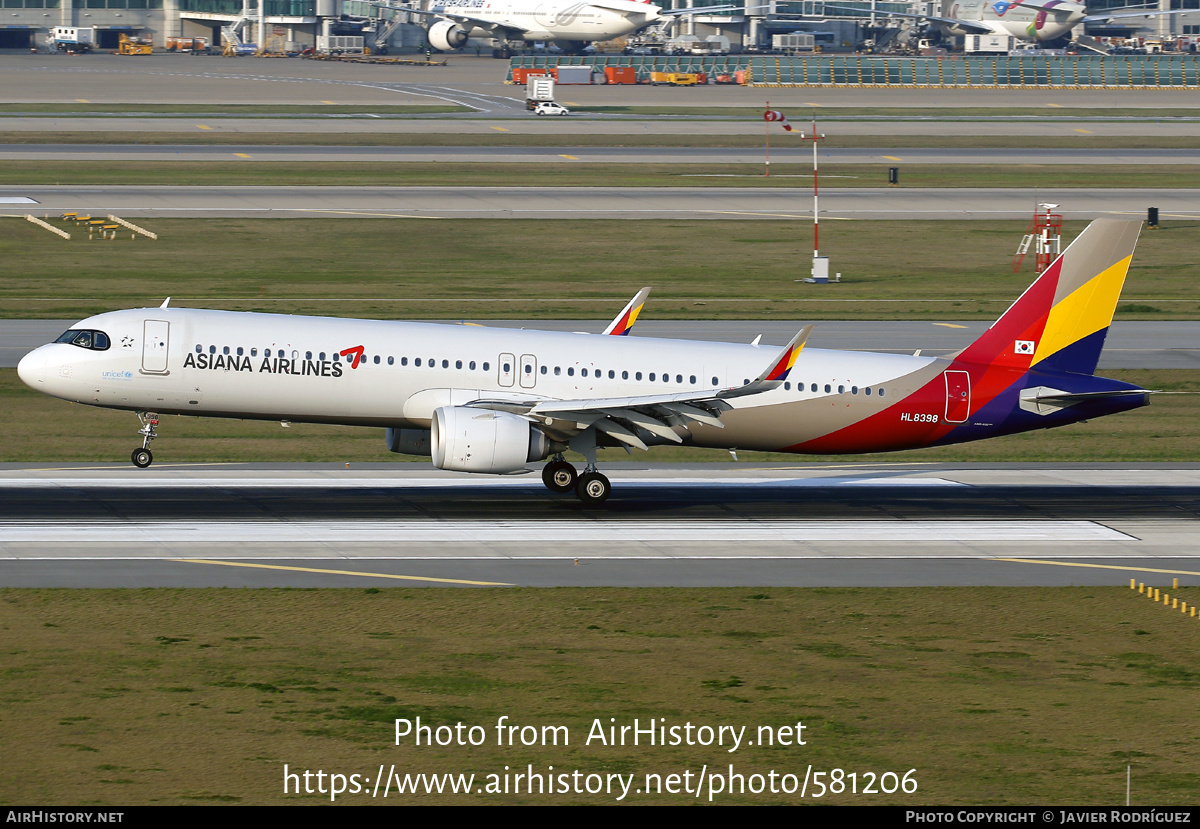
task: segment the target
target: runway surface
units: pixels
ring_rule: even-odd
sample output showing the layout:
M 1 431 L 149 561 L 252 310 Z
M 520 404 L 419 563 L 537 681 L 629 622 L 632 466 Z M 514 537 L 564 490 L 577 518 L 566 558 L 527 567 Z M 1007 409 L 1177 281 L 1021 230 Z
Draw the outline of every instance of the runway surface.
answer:
M 464 218 L 749 219 L 811 219 L 811 195 L 799 178 L 796 188 L 704 187 L 704 175 L 687 176 L 696 187 L 536 187 L 138 186 L 13 185 L 0 187 L 0 215 L 54 215 L 69 211 L 137 217 L 233 217 L 362 216 L 460 219 Z M 910 188 L 860 189 L 832 186 L 821 190 L 821 217 L 827 219 L 968 219 L 1028 218 L 1033 202 L 1048 199 L 1063 205 L 1060 212 L 1073 221 L 1108 216 L 1145 217 L 1148 206 L 1158 207 L 1163 220 L 1200 218 L 1200 189 L 1045 189 L 969 188 L 954 189 Z
M 1131 578 L 1153 584 L 1200 582 L 1200 467 L 1193 465 L 1068 465 L 1064 466 L 871 464 L 813 465 L 688 464 L 652 468 L 626 463 L 603 465 L 615 484 L 613 497 L 602 509 L 584 509 L 574 497 L 551 495 L 535 476 L 492 478 L 438 472 L 423 464 L 386 464 L 352 469 L 312 465 L 182 465 L 151 468 L 92 466 L 0 469 L 0 586 L 293 586 L 846 585 L 1004 585 L 1127 584 Z
M 312 161 L 438 163 L 571 163 L 707 165 L 712 164 L 763 164 L 763 149 L 656 147 L 404 147 L 296 146 L 238 145 L 232 136 L 229 145 L 0 144 L 0 160 L 143 161 L 231 161 L 308 162 Z M 839 164 L 874 165 L 919 164 L 954 165 L 1026 165 L 1032 163 L 1062 165 L 1194 165 L 1200 163 L 1195 150 L 1157 149 L 1039 149 L 1033 159 L 1027 149 L 934 149 L 895 147 L 863 149 L 839 149 L 820 153 L 821 162 Z M 771 163 L 812 165 L 811 149 L 800 146 L 777 146 L 771 148 Z
M 823 348 L 908 354 L 920 348 L 925 355 L 940 356 L 960 350 L 979 336 L 991 323 L 979 321 L 941 322 L 913 321 L 817 321 L 810 343 Z M 1200 369 L 1200 321 L 1120 321 L 1112 323 L 1100 361 L 1099 369 Z M 725 342 L 750 342 L 761 333 L 764 343 L 784 345 L 798 329 L 799 321 L 662 321 L 642 318 L 638 322 L 633 336 Z M 13 368 L 26 353 L 41 345 L 53 341 L 77 320 L 6 320 L 0 323 L 0 368 Z M 599 333 L 610 321 L 572 320 L 485 320 L 484 326 Z M 203 301 L 177 298 L 173 301 L 180 306 L 203 306 Z M 614 300 L 614 307 L 619 309 L 621 300 Z

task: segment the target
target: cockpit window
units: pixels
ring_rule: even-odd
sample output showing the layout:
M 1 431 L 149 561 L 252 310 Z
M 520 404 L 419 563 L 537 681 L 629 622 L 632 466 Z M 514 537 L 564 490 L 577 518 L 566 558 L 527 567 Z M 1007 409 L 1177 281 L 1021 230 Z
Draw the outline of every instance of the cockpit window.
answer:
M 56 340 L 57 343 L 67 343 L 91 350 L 107 350 L 110 346 L 110 339 L 104 332 L 98 331 L 73 329 L 67 331 Z

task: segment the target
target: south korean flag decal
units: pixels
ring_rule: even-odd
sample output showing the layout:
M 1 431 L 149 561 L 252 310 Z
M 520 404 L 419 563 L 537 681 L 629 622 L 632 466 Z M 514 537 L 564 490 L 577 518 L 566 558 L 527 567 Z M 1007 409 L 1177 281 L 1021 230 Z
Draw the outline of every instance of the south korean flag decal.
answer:
M 1035 352 L 1036 341 L 1022 340 L 1015 340 L 1014 353 L 1018 355 L 1033 355 Z

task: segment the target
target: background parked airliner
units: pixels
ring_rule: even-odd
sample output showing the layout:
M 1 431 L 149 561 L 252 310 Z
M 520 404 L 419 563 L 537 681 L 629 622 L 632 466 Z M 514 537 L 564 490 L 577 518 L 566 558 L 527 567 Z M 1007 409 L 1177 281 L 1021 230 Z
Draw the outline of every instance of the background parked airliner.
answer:
M 20 360 L 18 374 L 31 388 L 78 403 L 135 411 L 142 421 L 142 445 L 131 453 L 136 466 L 149 466 L 160 413 L 384 427 L 391 451 L 429 456 L 440 469 L 493 474 L 515 474 L 548 457 L 542 479 L 551 490 L 574 493 L 587 504 L 602 503 L 612 488 L 595 466 L 599 447 L 639 448 L 668 443 L 799 453 L 861 453 L 941 445 L 1058 426 L 1146 405 L 1148 390 L 1093 375 L 1140 231 L 1140 222 L 1097 219 L 985 333 L 960 353 L 943 358 L 805 348 L 811 325 L 782 347 L 626 337 L 646 298 L 643 290 L 601 335 L 203 310 L 167 307 L 117 311 L 90 317 Z M 581 476 L 560 454 L 569 448 L 584 455 L 588 464 Z
M 581 49 L 586 43 L 608 40 L 637 32 L 681 15 L 730 10 L 735 6 L 711 6 L 674 10 L 668 10 L 641 0 L 478 0 L 449 0 L 443 3 L 436 3 L 427 11 L 411 6 L 392 6 L 416 14 L 437 18 L 429 24 L 427 33 L 430 44 L 439 51 L 452 51 L 465 45 L 469 37 L 495 39 L 503 43 L 522 42 L 528 43 L 556 41 Z
M 1196 9 L 1157 10 L 1149 9 L 1138 11 L 1125 9 L 1108 13 L 1090 13 L 1084 4 L 1065 0 L 943 0 L 940 15 L 923 15 L 889 12 L 882 16 L 911 18 L 927 21 L 945 34 L 952 36 L 962 36 L 974 34 L 1010 35 L 1027 42 L 1052 41 L 1069 34 L 1072 29 L 1082 23 L 1100 23 L 1118 19 L 1145 18 L 1166 14 L 1182 14 Z M 838 8 L 832 4 L 827 4 L 828 9 Z M 856 13 L 861 14 L 862 9 L 853 9 Z

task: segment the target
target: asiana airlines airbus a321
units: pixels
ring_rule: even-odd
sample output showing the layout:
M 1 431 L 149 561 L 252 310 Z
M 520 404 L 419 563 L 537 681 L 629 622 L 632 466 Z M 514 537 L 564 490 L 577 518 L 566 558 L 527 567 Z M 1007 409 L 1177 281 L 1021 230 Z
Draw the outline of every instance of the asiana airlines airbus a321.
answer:
M 596 467 L 599 448 L 643 449 L 659 444 L 817 454 L 880 452 L 958 443 L 1069 424 L 1147 405 L 1149 390 L 1094 374 L 1140 231 L 1139 221 L 1095 220 L 986 332 L 959 353 L 946 357 L 826 350 L 808 345 L 813 326 L 806 326 L 784 347 L 628 337 L 647 296 L 643 289 L 601 335 L 403 322 L 278 315 L 168 307 L 113 311 L 83 319 L 52 343 L 30 352 L 17 366 L 22 381 L 40 392 L 83 404 L 136 412 L 143 426 L 131 461 L 140 468 L 152 464 L 151 444 L 165 414 L 351 425 L 386 429 L 386 445 L 392 452 L 428 456 L 440 470 L 514 475 L 547 458 L 542 475 L 547 488 L 596 505 L 608 499 L 612 485 Z M 569 448 L 587 459 L 582 474 L 562 456 Z

